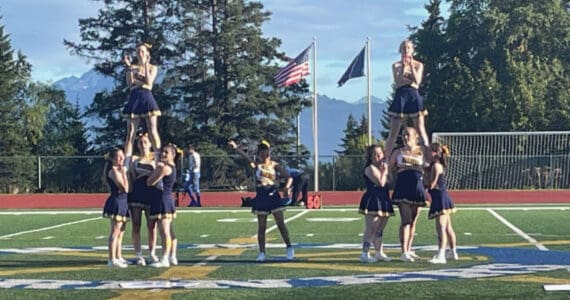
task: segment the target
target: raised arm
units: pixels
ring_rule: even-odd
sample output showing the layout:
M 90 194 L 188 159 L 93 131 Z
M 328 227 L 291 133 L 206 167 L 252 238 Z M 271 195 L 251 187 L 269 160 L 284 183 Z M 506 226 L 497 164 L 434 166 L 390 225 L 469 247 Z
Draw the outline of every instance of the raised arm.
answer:
M 236 141 L 230 140 L 229 139 L 228 145 L 233 149 L 241 156 L 248 161 L 249 165 L 253 168 L 255 168 L 257 164 L 242 150 L 241 150 L 235 142 Z

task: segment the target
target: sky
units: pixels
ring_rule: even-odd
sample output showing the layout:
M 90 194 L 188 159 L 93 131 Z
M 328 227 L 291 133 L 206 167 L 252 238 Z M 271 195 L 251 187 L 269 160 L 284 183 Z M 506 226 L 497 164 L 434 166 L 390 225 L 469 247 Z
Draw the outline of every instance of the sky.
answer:
M 280 49 L 292 58 L 296 56 L 316 39 L 316 63 L 317 93 L 326 95 L 333 98 L 354 102 L 368 95 L 365 77 L 351 79 L 341 87 L 337 87 L 337 82 L 350 63 L 366 43 L 367 38 L 370 38 L 371 61 L 372 95 L 385 100 L 390 93 L 392 80 L 391 63 L 399 59 L 397 51 L 400 42 L 410 34 L 406 26 L 419 26 L 428 15 L 424 7 L 428 0 L 278 0 L 260 0 L 264 8 L 272 13 L 271 20 L 263 25 L 263 36 L 279 38 L 282 42 Z M 79 76 L 91 69 L 92 63 L 77 56 L 73 56 L 63 44 L 63 40 L 79 41 L 78 19 L 97 16 L 102 1 L 86 0 L 1 0 L 0 5 L 0 24 L 9 35 L 13 48 L 24 53 L 33 67 L 32 76 L 34 80 L 45 82 L 53 82 L 69 76 Z

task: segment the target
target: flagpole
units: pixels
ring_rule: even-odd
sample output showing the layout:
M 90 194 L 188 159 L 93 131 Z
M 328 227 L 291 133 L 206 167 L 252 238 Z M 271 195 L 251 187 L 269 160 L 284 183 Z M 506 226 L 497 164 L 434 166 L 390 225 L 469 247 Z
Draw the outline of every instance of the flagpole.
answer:
M 313 68 L 312 72 L 313 86 L 313 133 L 314 155 L 314 190 L 317 194 L 319 191 L 319 168 L 318 135 L 318 112 L 317 89 L 317 75 L 316 68 L 317 70 L 316 51 L 316 37 L 313 37 Z
M 366 52 L 367 53 L 366 58 L 366 62 L 367 70 L 366 74 L 367 78 L 367 90 L 368 110 L 368 146 L 372 145 L 372 117 L 371 84 L 371 71 L 370 58 L 371 54 L 370 47 L 370 37 L 367 37 Z

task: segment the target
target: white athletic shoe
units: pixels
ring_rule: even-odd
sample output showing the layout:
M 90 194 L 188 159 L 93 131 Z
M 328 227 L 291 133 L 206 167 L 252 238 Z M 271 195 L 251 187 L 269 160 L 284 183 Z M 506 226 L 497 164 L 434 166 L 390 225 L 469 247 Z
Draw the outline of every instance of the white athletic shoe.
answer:
M 125 263 L 124 263 L 117 259 L 112 259 L 114 260 L 109 260 L 107 264 L 108 267 L 119 268 L 127 268 L 128 265 Z
M 451 260 L 455 260 L 455 261 L 459 260 L 459 256 L 458 256 L 457 252 L 447 251 L 446 253 L 446 257 L 444 258 Z
M 360 262 L 365 263 L 373 263 L 377 262 L 376 258 L 369 255 L 369 253 L 362 253 L 360 257 Z
M 422 258 L 416 254 L 415 251 L 411 251 L 407 253 L 409 254 L 409 256 L 415 260 L 419 260 Z
M 414 262 L 414 258 L 411 257 L 409 253 L 405 252 L 400 256 L 400 260 L 404 262 Z
M 166 268 L 170 267 L 170 264 L 168 259 L 164 259 L 164 258 L 159 261 L 150 265 L 151 267 L 160 268 Z
M 146 262 L 144 257 L 140 256 L 138 256 L 135 260 L 135 264 L 141 266 L 146 266 Z
M 128 261 L 121 257 L 122 258 L 118 258 L 117 260 L 122 263 L 125 264 L 127 264 L 128 266 L 129 262 Z
M 265 259 L 265 254 L 262 252 L 261 251 L 256 259 L 257 262 L 264 262 L 266 258 Z
M 155 255 L 149 255 L 149 256 L 146 261 L 148 263 L 146 264 L 151 264 L 159 262 L 159 260 L 157 256 Z
M 377 261 L 383 261 L 388 262 L 392 260 L 391 258 L 387 256 L 384 252 L 377 252 L 374 257 Z
M 446 264 L 446 260 L 445 256 L 444 256 L 437 255 L 433 257 L 429 262 L 433 264 Z
M 169 260 L 170 264 L 170 265 L 175 266 L 179 265 L 178 264 L 178 261 L 176 257 L 172 256 L 172 258 L 171 256 Z
M 294 260 L 295 256 L 294 252 L 294 248 L 291 246 L 292 247 L 287 247 L 286 252 L 287 261 L 288 260 L 290 261 Z

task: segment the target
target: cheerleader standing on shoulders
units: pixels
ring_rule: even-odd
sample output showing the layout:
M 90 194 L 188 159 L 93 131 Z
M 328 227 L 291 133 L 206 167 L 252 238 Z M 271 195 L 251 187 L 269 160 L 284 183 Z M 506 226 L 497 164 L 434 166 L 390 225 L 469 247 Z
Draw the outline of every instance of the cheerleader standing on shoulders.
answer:
M 398 204 L 401 219 L 400 232 L 399 231 L 402 254 L 400 258 L 402 261 L 411 262 L 420 258 L 412 250 L 412 246 L 417 220 L 419 215 L 420 207 L 426 206 L 426 200 L 427 196 L 424 188 L 423 179 L 424 154 L 419 144 L 419 137 L 416 131 L 413 127 L 406 127 L 403 131 L 402 136 L 404 143 L 404 147 L 395 150 L 390 159 L 390 166 L 396 169 L 396 177 L 394 191 L 392 198 L 392 202 Z
M 127 176 L 126 169 L 123 164 L 125 158 L 122 149 L 115 148 L 109 153 L 104 170 L 104 177 L 110 189 L 110 195 L 106 201 L 103 210 L 103 217 L 110 218 L 111 222 L 111 231 L 108 240 L 108 247 L 109 255 L 108 266 L 112 267 L 127 268 L 127 263 L 122 257 L 122 241 L 127 222 L 129 218 L 129 211 L 127 201 L 127 193 L 129 189 L 129 181 Z
M 175 157 L 177 152 L 175 145 L 164 145 L 161 151 L 161 160 L 158 164 L 156 169 L 151 173 L 147 180 L 147 185 L 153 186 L 162 181 L 163 187 L 160 195 L 152 200 L 150 210 L 150 217 L 158 223 L 158 227 L 162 238 L 163 256 L 158 262 L 151 264 L 152 267 L 167 267 L 178 264 L 176 253 L 177 242 L 173 227 L 173 221 L 176 217 L 176 211 L 174 199 L 172 195 L 172 189 L 177 177 L 175 163 Z
M 146 261 L 142 253 L 141 240 L 141 229 L 143 210 L 146 218 L 148 233 L 149 259 L 151 263 L 159 261 L 155 254 L 157 230 L 156 222 L 150 220 L 150 210 L 151 202 L 153 198 L 161 197 L 161 192 L 153 186 L 147 186 L 146 181 L 155 168 L 154 156 L 151 150 L 151 144 L 148 135 L 145 133 L 139 135 L 137 144 L 139 152 L 139 156 L 134 156 L 129 173 L 132 183 L 132 189 L 128 196 L 128 201 L 132 222 L 132 241 L 136 256 L 135 264 L 140 265 L 146 265 Z
M 394 215 L 394 211 L 389 196 L 389 189 L 386 184 L 388 172 L 387 165 L 383 160 L 384 156 L 382 149 L 379 145 L 372 145 L 367 148 L 366 160 L 366 165 L 364 173 L 364 179 L 366 183 L 366 190 L 361 199 L 359 209 L 359 213 L 365 215 L 365 228 L 363 236 L 362 254 L 359 261 L 367 263 L 375 262 L 380 260 L 387 261 L 391 260 L 383 251 L 383 242 L 382 244 L 383 231 L 388 221 L 389 217 Z M 369 250 L 373 243 L 376 253 L 374 257 L 370 257 Z
M 432 143 L 430 147 L 432 160 L 428 169 L 427 188 L 432 200 L 428 216 L 429 219 L 435 219 L 436 230 L 438 237 L 438 254 L 429 261 L 435 264 L 446 264 L 446 258 L 445 251 L 449 240 L 450 250 L 448 257 L 454 260 L 459 260 L 456 248 L 456 236 L 452 226 L 451 218 L 451 214 L 455 212 L 453 201 L 448 195 L 446 185 L 445 168 L 447 165 L 446 159 L 449 154 L 448 148 L 437 143 Z
M 127 135 L 125 145 L 125 152 L 126 158 L 125 163 L 128 167 L 130 164 L 136 132 L 139 126 L 141 119 L 145 119 L 147 127 L 149 131 L 151 143 L 155 152 L 155 158 L 158 162 L 161 143 L 157 127 L 157 118 L 162 114 L 151 91 L 158 72 L 158 68 L 150 63 L 151 56 L 149 51 L 152 45 L 145 43 L 140 43 L 137 47 L 137 64 L 133 64 L 130 56 L 125 55 L 123 61 L 127 68 L 126 81 L 131 90 L 129 96 L 128 101 L 122 112 L 123 116 L 127 121 Z
M 265 252 L 267 215 L 272 214 L 282 237 L 286 245 L 286 256 L 288 260 L 294 260 L 294 250 L 291 244 L 289 233 L 284 221 L 284 213 L 285 207 L 278 190 L 278 177 L 287 178 L 284 195 L 285 198 L 291 198 L 291 188 L 293 180 L 285 168 L 271 159 L 270 152 L 270 146 L 268 142 L 262 141 L 258 146 L 256 160 L 251 160 L 247 154 L 242 150 L 238 148 L 237 144 L 233 141 L 229 141 L 230 147 L 238 152 L 243 157 L 248 160 L 250 167 L 255 168 L 256 180 L 256 194 L 252 204 L 252 213 L 257 215 L 258 223 L 258 228 L 257 239 L 258 237 L 259 254 L 256 260 L 260 262 L 265 261 L 266 257 Z

